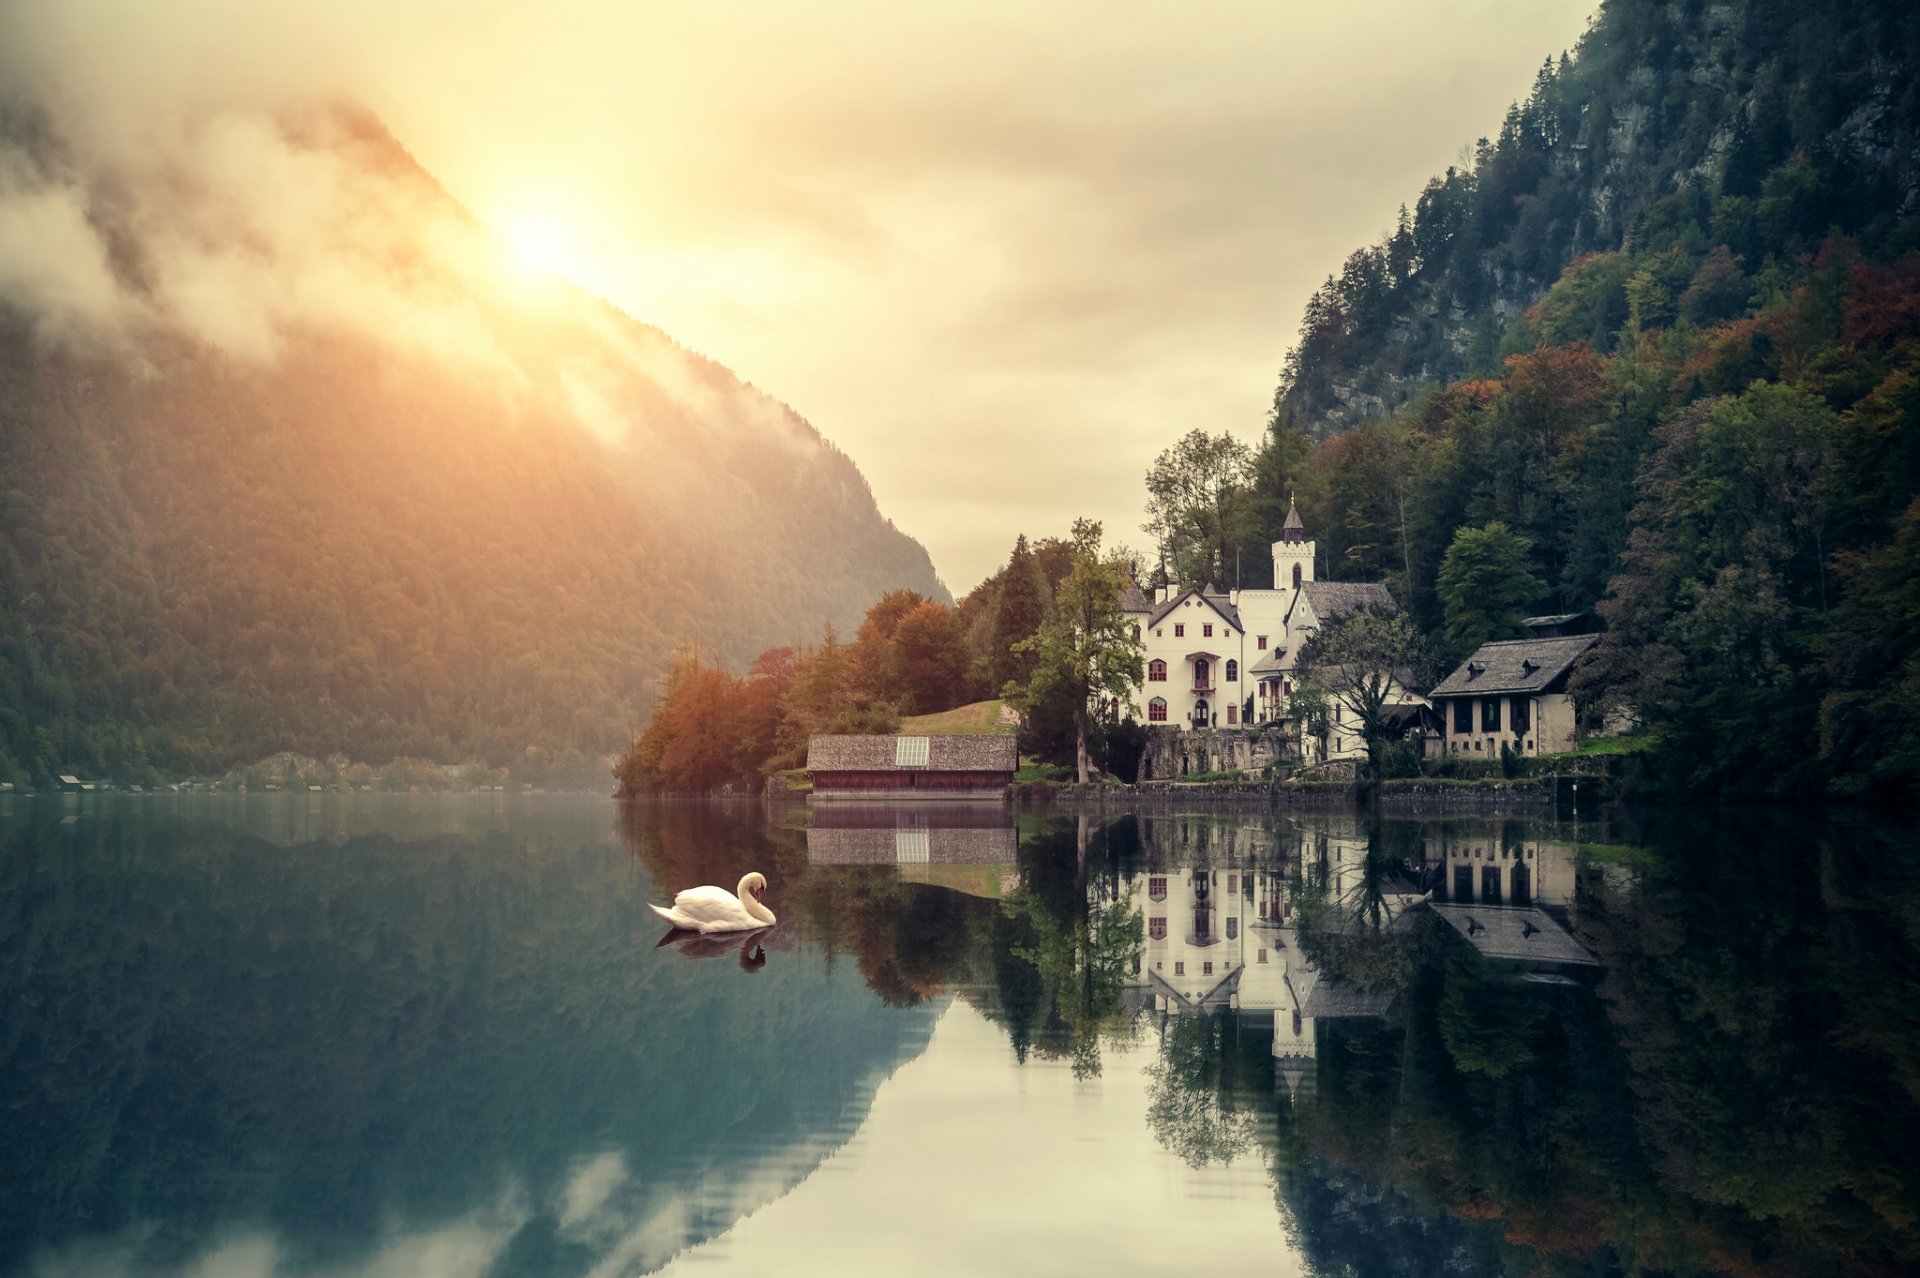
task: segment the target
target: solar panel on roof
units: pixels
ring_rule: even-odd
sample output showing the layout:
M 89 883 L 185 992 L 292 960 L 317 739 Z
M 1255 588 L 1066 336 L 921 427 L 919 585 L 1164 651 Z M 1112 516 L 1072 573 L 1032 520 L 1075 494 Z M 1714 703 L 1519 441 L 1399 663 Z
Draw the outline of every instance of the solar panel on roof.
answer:
M 898 736 L 896 740 L 896 767 L 928 767 L 930 753 L 930 738 L 923 736 Z

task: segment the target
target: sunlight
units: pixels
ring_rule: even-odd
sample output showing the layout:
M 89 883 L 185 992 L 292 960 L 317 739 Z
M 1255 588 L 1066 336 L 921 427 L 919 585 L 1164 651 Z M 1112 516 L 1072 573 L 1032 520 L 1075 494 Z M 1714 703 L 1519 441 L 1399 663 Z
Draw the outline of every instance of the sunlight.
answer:
M 550 213 L 521 212 L 501 221 L 499 231 L 511 249 L 520 271 L 529 275 L 573 275 L 577 266 L 575 237 L 570 226 Z

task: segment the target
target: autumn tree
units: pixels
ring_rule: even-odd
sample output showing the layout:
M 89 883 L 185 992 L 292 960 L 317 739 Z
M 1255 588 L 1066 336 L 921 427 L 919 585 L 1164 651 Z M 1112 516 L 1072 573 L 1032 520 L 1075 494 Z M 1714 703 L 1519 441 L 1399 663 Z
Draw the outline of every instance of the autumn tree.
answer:
M 1142 647 L 1120 606 L 1120 595 L 1130 580 L 1128 566 L 1116 556 L 1101 553 L 1101 524 L 1080 518 L 1072 526 L 1070 569 L 1058 588 L 1054 610 L 1035 635 L 1020 645 L 1034 654 L 1036 668 L 1026 685 L 1011 688 L 1013 704 L 1026 711 L 1044 703 L 1058 690 L 1064 690 L 1074 703 L 1076 774 L 1082 784 L 1089 779 L 1088 729 L 1095 697 L 1127 698 L 1143 675 Z
M 968 699 L 969 651 L 954 608 L 926 600 L 904 615 L 895 629 L 891 646 L 889 682 L 903 698 L 903 709 L 918 715 L 952 708 Z

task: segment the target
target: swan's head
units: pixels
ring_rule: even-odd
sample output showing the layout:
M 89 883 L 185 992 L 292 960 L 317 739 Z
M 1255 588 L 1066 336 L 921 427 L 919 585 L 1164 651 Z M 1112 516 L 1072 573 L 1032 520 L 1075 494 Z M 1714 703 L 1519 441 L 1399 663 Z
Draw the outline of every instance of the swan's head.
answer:
M 767 885 L 767 878 L 759 872 L 749 872 L 741 881 L 740 887 L 742 896 L 749 893 L 757 900 L 763 898 Z

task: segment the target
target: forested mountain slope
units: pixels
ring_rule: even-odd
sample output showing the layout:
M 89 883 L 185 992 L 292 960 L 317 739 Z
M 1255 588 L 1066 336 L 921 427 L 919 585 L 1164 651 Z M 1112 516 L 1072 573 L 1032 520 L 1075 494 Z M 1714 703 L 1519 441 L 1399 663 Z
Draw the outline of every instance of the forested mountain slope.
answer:
M 1825 3 L 1607 0 L 1573 54 L 1546 60 L 1528 100 L 1511 108 L 1497 131 L 1478 140 L 1471 163 L 1434 178 L 1383 242 L 1357 250 L 1312 298 L 1275 398 L 1275 415 L 1317 437 L 1399 405 L 1423 385 L 1497 368 L 1501 354 L 1527 347 L 1524 313 L 1577 259 L 1676 241 L 1694 255 L 1723 244 L 1752 274 L 1789 265 L 1833 231 L 1858 237 L 1870 253 L 1908 242 L 1920 192 L 1920 21 L 1902 0 L 1831 0 Z M 1636 303 L 1648 317 L 1669 317 L 1684 298 L 1691 318 L 1725 309 L 1709 296 L 1684 297 L 1694 272 L 1675 259 L 1649 263 L 1631 295 L 1617 287 L 1547 321 L 1553 336 L 1585 338 L 1605 349 Z M 1589 265 L 1592 275 L 1619 272 L 1624 262 Z
M 1920 650 L 1912 640 L 1920 618 L 1920 7 L 1863 0 L 1741 6 L 1608 0 L 1572 58 L 1549 70 L 1473 163 L 1430 184 L 1409 227 L 1359 253 L 1313 301 L 1280 383 L 1265 449 L 1247 466 L 1236 544 L 1254 547 L 1278 535 L 1289 492 L 1298 491 L 1329 579 L 1384 580 L 1431 635 L 1512 637 L 1527 612 L 1598 611 L 1607 635 L 1574 687 L 1596 722 L 1610 708 L 1635 716 L 1660 744 L 1653 776 L 1687 794 L 1858 792 L 1920 797 Z
M 212 770 L 282 750 L 380 761 L 398 754 L 505 764 L 595 754 L 624 742 L 677 642 L 696 636 L 705 652 L 739 665 L 774 644 L 853 624 L 886 589 L 908 587 L 945 599 L 925 550 L 883 518 L 855 465 L 784 405 L 572 286 L 527 270 L 420 170 L 376 121 L 350 108 L 206 115 L 135 156 L 71 141 L 47 113 L 17 102 L 0 112 L 0 518 L 0 779 L 71 771 L 127 777 Z

